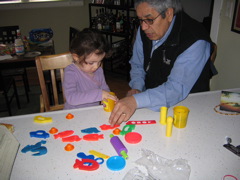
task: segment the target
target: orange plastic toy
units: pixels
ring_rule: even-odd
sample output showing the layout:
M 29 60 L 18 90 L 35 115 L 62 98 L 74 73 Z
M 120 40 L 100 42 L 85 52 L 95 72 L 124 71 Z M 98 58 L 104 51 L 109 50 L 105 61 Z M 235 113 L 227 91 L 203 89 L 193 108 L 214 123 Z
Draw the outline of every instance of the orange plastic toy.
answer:
M 113 134 L 115 135 L 119 135 L 121 131 L 119 128 L 115 128 L 117 129 L 113 130 Z
M 74 117 L 75 116 L 70 113 L 68 113 L 66 117 L 66 119 L 73 119 Z
M 58 129 L 54 127 L 52 127 L 49 131 L 50 134 L 56 134 L 58 131 Z
M 67 144 L 64 149 L 67 151 L 72 151 L 74 148 L 75 147 L 71 144 Z

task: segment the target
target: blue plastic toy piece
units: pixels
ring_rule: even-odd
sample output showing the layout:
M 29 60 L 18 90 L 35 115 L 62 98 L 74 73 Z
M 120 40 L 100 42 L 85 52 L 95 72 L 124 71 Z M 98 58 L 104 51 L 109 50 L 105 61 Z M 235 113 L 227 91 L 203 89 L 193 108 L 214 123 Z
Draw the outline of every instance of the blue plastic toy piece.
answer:
M 81 152 L 77 154 L 77 157 L 81 159 L 90 159 L 94 160 L 98 162 L 98 164 L 103 164 L 104 163 L 104 159 L 103 158 L 99 158 L 93 159 L 95 158 L 94 155 L 86 155 L 85 153 Z M 91 164 L 85 163 L 83 164 L 88 165 L 89 165 Z
M 88 133 L 89 134 L 96 133 L 100 132 L 97 128 L 93 127 L 89 128 L 87 128 L 80 131 L 83 133 Z
M 34 145 L 28 145 L 24 147 L 21 151 L 23 153 L 25 153 L 29 151 L 34 152 L 39 152 L 31 155 L 33 156 L 38 156 L 43 155 L 47 153 L 47 149 L 44 145 L 43 147 L 42 144 L 46 144 L 46 141 L 43 140 L 39 142 Z
M 121 170 L 125 167 L 126 163 L 125 159 L 123 157 L 119 156 L 114 156 L 110 157 L 107 161 L 107 163 L 106 163 L 108 168 L 113 171 L 117 171 Z
M 31 155 L 33 156 L 39 156 L 43 155 L 47 153 L 47 148 L 43 146 L 40 147 L 36 149 L 33 149 L 32 152 L 39 152 Z
M 94 161 L 94 155 L 86 155 L 85 153 L 81 152 L 77 154 L 77 157 L 81 159 L 93 159 Z
M 41 145 L 42 141 L 40 142 L 39 142 L 34 145 L 28 145 L 24 147 L 21 151 L 23 153 L 27 153 L 25 152 L 32 151 L 34 149 L 36 149 L 40 147 L 41 147 Z
M 37 130 L 39 131 L 34 131 L 30 132 L 30 137 L 43 138 L 45 139 L 50 137 L 49 133 L 45 132 L 47 131 L 41 130 Z
M 97 159 L 93 159 L 99 163 L 97 164 L 103 164 L 104 163 L 104 159 L 102 158 L 95 158 Z

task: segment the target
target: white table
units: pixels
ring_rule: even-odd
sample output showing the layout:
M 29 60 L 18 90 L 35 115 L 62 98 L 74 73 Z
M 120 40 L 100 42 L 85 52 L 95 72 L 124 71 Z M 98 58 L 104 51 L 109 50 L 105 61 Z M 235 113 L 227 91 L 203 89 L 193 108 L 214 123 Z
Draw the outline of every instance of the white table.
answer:
M 240 158 L 222 146 L 226 143 L 225 138 L 227 135 L 233 139 L 232 145 L 240 145 L 240 115 L 230 116 L 222 115 L 215 112 L 213 108 L 220 103 L 220 99 L 221 91 L 212 91 L 214 92 L 199 93 L 191 95 L 178 105 L 187 106 L 190 110 L 187 127 L 183 129 L 178 129 L 173 127 L 172 137 L 165 137 L 165 126 L 161 125 L 159 121 L 160 114 L 147 109 L 140 109 L 132 116 L 131 120 L 155 120 L 159 123 L 150 125 L 137 125 L 134 131 L 140 133 L 144 139 L 138 144 L 133 145 L 127 143 L 121 135 L 120 138 L 127 148 L 129 157 L 125 168 L 120 171 L 112 171 L 107 168 L 106 163 L 102 164 L 98 170 L 90 172 L 78 170 L 73 168 L 77 153 L 82 152 L 88 154 L 89 150 L 95 150 L 111 156 L 117 155 L 109 140 L 109 135 L 113 130 L 101 131 L 105 138 L 96 142 L 82 141 L 72 143 L 75 147 L 74 151 L 67 152 L 63 149 L 67 143 L 63 143 L 60 139 L 48 138 L 46 146 L 48 150 L 48 154 L 37 157 L 31 156 L 31 152 L 25 154 L 21 152 L 22 148 L 29 144 L 34 144 L 40 141 L 40 139 L 34 138 L 30 138 L 29 132 L 39 130 L 44 130 L 48 132 L 52 127 L 56 127 L 59 131 L 72 130 L 81 137 L 84 135 L 80 130 L 91 127 L 96 127 L 100 130 L 99 125 L 108 124 L 109 113 L 104 111 L 102 107 L 95 107 L 79 109 L 68 111 L 61 111 L 37 114 L 32 114 L 20 116 L 1 118 L 0 122 L 9 123 L 14 125 L 15 129 L 14 135 L 21 144 L 16 158 L 11 177 L 12 180 L 40 179 L 38 180 L 54 179 L 122 179 L 129 170 L 136 166 L 135 161 L 141 157 L 141 149 L 144 148 L 150 150 L 164 158 L 171 159 L 177 159 L 181 158 L 186 159 L 191 167 L 191 171 L 190 180 L 218 180 L 222 179 L 224 175 L 233 175 L 240 178 Z M 39 124 L 32 122 L 35 115 L 40 115 L 53 118 L 53 122 L 49 124 Z M 72 113 L 76 118 L 66 121 L 65 117 L 68 113 Z M 168 115 L 173 116 L 172 107 L 168 111 Z M 230 90 L 240 92 L 240 89 Z M 124 123 L 121 128 L 126 124 Z

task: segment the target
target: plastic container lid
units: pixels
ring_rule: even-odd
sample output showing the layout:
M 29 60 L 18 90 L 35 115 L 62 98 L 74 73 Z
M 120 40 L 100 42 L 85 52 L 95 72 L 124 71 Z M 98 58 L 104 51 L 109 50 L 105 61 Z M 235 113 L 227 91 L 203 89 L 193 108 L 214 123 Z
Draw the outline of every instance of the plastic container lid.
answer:
M 106 163 L 108 168 L 113 171 L 117 171 L 121 170 L 125 167 L 126 163 L 125 159 L 123 157 L 119 156 L 113 156 L 109 158 Z
M 142 139 L 142 135 L 136 132 L 130 132 L 126 134 L 125 137 L 126 142 L 127 142 L 131 144 L 135 144 L 139 143 Z

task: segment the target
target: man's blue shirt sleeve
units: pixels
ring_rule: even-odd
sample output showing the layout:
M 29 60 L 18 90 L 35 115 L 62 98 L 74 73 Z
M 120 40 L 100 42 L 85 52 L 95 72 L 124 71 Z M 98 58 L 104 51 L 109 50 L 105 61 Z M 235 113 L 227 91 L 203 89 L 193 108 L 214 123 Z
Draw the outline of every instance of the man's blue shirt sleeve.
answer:
M 140 34 L 140 30 L 139 28 L 136 37 L 136 38 L 133 49 L 133 55 L 130 61 L 131 66 L 132 68 L 130 72 L 131 80 L 129 83 L 130 87 L 133 89 L 137 89 L 141 91 L 144 91 L 145 85 L 145 71 L 143 65 L 144 67 L 144 62 L 143 47 Z

